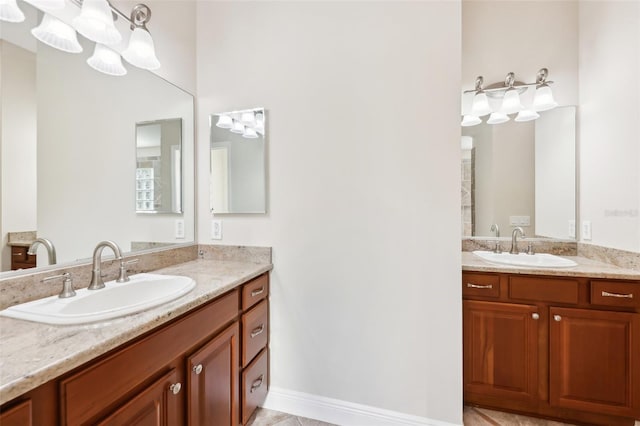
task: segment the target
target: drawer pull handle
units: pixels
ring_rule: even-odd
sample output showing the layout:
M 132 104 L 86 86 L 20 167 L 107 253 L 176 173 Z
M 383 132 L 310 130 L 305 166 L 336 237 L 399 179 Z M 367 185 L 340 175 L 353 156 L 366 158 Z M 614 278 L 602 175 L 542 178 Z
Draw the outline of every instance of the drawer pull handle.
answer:
M 251 386 L 250 393 L 252 393 L 256 390 L 262 386 L 263 382 L 263 375 L 260 375 L 252 384 Z
M 484 289 L 492 289 L 492 284 L 486 285 L 479 285 L 471 283 L 467 283 L 467 287 L 469 288 Z
M 563 318 L 559 315 L 554 315 L 554 317 L 553 317 L 556 322 L 560 322 L 562 319 Z
M 257 327 L 251 331 L 250 336 L 252 338 L 253 338 L 259 335 L 263 332 L 265 328 L 264 324 L 262 324 L 258 327 Z
M 176 384 L 172 384 L 169 388 L 171 392 L 175 395 L 176 395 L 180 392 L 181 388 L 181 383 L 174 383 Z
M 201 364 L 199 364 L 193 367 L 193 372 L 197 375 L 198 375 L 202 372 L 203 368 Z
M 532 313 L 532 315 L 531 315 L 534 320 L 538 320 L 540 317 L 541 316 L 537 313 Z
M 24 256 L 24 253 L 13 253 L 13 256 Z
M 607 297 L 626 298 L 633 299 L 633 294 L 627 294 L 611 293 L 606 291 L 602 291 L 602 293 L 601 293 L 603 297 Z
M 264 286 L 261 287 L 261 288 L 254 290 L 251 292 L 251 296 L 254 297 L 259 295 L 263 293 L 264 291 Z

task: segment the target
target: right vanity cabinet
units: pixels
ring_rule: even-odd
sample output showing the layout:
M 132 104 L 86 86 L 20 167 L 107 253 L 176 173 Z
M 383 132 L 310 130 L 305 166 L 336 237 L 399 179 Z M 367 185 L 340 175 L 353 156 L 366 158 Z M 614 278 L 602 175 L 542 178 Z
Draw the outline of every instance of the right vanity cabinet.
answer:
M 563 277 L 526 275 L 502 273 L 462 272 L 464 361 L 463 365 L 464 403 L 597 425 L 633 425 L 636 418 L 640 418 L 640 281 L 590 279 L 586 277 Z

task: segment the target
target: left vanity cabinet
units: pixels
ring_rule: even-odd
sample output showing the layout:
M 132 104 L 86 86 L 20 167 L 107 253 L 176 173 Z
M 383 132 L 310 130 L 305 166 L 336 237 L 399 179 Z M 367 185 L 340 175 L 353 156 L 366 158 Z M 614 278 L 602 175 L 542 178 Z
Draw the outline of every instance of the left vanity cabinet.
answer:
M 156 329 L 82 366 L 27 393 L 2 407 L 0 421 L 1 426 L 52 425 L 121 425 L 134 424 L 157 425 L 200 425 L 237 426 L 240 422 L 241 325 L 242 304 L 240 296 L 244 288 L 260 280 L 269 281 L 266 273 L 236 288 Z

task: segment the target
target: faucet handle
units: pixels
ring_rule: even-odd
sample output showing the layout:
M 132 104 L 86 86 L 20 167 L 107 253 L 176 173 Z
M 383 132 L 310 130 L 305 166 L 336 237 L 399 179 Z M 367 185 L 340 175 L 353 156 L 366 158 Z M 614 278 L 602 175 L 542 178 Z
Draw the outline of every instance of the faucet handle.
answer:
M 127 265 L 134 264 L 139 262 L 139 259 L 134 259 L 127 261 L 126 261 L 122 258 L 120 258 L 120 269 L 119 276 L 116 281 L 117 282 L 119 283 L 128 282 L 130 279 L 127 274 L 126 264 Z
M 62 278 L 63 280 L 63 287 L 62 291 L 58 295 L 59 298 L 67 298 L 72 297 L 76 295 L 73 285 L 73 281 L 70 272 L 65 272 L 62 274 L 53 276 L 42 279 L 42 282 L 47 282 L 55 279 Z
M 530 241 L 528 244 L 527 248 L 527 252 L 525 252 L 529 255 L 534 255 L 535 253 L 533 245 L 533 242 Z

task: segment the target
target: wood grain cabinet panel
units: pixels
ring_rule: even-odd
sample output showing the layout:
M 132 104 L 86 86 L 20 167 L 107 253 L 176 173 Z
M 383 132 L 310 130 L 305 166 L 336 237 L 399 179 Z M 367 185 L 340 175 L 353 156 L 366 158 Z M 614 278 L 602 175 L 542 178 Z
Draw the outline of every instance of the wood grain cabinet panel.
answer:
M 640 417 L 640 383 L 638 379 L 640 366 L 640 314 L 564 308 L 551 308 L 550 337 L 550 403 L 556 406 L 616 415 Z
M 591 303 L 595 305 L 617 307 L 640 308 L 640 283 L 606 281 L 599 281 L 591 280 Z
M 36 262 L 37 258 L 36 255 L 27 255 L 28 247 L 16 246 L 11 246 L 11 269 L 14 270 L 23 269 L 27 269 L 36 267 Z
M 238 422 L 238 406 L 239 354 L 238 350 L 240 334 L 238 324 L 234 323 L 224 331 L 187 359 L 188 389 L 187 400 L 188 410 L 188 425 L 236 426 Z
M 462 292 L 463 296 L 474 296 L 498 298 L 500 295 L 500 280 L 499 275 L 495 274 L 467 273 L 462 273 Z
M 532 403 L 537 399 L 538 379 L 538 320 L 534 319 L 538 309 L 535 306 L 465 300 L 463 304 L 464 329 L 463 334 L 465 351 L 463 372 L 465 391 L 504 399 L 508 399 Z
M 31 400 L 26 400 L 6 410 L 2 410 L 0 413 L 0 425 L 5 426 L 29 426 L 33 425 L 32 418 L 32 405 Z
M 242 366 L 246 367 L 253 358 L 267 345 L 268 339 L 268 302 L 265 300 L 260 303 L 242 316 L 243 338 L 242 361 Z
M 178 380 L 178 375 L 175 368 L 160 379 L 137 394 L 129 402 L 101 421 L 96 424 L 100 426 L 120 426 L 125 425 L 148 426 L 177 426 L 182 424 L 179 414 L 179 408 L 183 401 L 182 395 L 186 392 L 182 391 L 182 385 Z
M 565 303 L 570 303 L 574 304 L 578 302 L 579 288 L 578 280 L 572 279 L 511 276 L 509 279 L 509 297 L 516 300 Z
M 242 293 L 242 310 L 247 310 L 259 302 L 268 297 L 269 293 L 269 275 L 263 274 L 243 286 Z
M 242 373 L 242 424 L 246 424 L 257 407 L 263 403 L 267 396 L 269 379 L 268 374 L 268 349 L 265 348 L 251 363 Z

